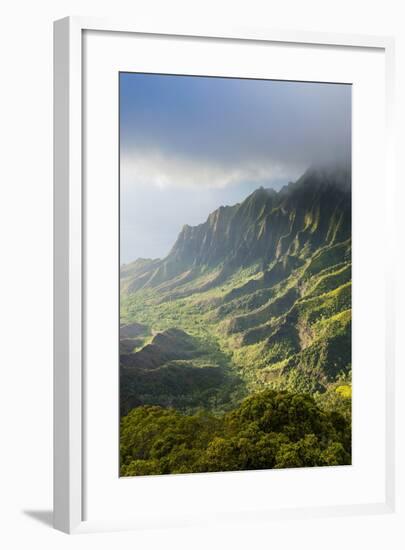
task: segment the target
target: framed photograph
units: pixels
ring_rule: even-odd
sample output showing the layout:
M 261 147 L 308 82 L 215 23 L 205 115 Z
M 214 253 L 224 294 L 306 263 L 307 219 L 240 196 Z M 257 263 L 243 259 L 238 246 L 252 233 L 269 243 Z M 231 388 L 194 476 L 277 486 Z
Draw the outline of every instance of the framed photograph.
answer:
M 185 29 L 140 29 L 130 24 L 71 17 L 55 22 L 55 210 L 54 527 L 70 532 L 198 524 L 217 521 L 393 512 L 394 508 L 394 388 L 392 251 L 393 155 L 392 135 L 393 43 L 389 38 L 272 31 Z

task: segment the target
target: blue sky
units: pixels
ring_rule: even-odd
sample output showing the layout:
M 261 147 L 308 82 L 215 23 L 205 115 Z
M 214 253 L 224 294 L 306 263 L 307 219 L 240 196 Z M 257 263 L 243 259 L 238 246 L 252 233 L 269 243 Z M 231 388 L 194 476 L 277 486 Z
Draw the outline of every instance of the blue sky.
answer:
M 310 165 L 333 162 L 350 162 L 351 140 L 351 89 L 350 85 L 238 79 L 120 73 L 121 264 L 141 257 L 164 257 L 169 251 L 184 224 L 194 225 L 204 222 L 210 212 L 222 205 L 238 203 L 259 186 L 278 188 L 299 177 Z

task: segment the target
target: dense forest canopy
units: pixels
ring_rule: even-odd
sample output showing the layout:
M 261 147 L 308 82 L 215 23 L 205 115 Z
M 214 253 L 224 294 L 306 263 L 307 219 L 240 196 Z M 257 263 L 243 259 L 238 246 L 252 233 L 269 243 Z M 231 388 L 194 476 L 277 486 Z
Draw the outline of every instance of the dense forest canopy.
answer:
M 187 415 L 173 409 L 150 405 L 135 408 L 122 419 L 121 436 L 121 473 L 128 476 L 154 474 L 226 471 L 231 470 L 250 470 L 350 464 L 351 448 L 351 431 L 348 399 L 342 398 L 341 411 L 320 408 L 312 396 L 287 393 L 283 391 L 265 390 L 246 399 L 234 410 L 219 416 L 203 410 L 191 415 Z

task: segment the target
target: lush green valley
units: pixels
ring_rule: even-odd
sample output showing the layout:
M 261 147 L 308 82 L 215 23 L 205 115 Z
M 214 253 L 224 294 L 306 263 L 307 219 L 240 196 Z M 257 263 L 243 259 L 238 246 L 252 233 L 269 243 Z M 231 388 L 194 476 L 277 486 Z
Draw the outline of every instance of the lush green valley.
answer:
M 120 357 L 121 455 L 121 475 L 291 467 L 350 463 L 351 355 L 351 199 L 350 176 L 345 170 L 308 170 L 298 181 L 277 192 L 260 188 L 238 205 L 221 207 L 210 215 L 205 223 L 195 227 L 184 226 L 168 256 L 162 260 L 141 259 L 121 267 Z M 279 418 L 275 411 L 284 411 Z

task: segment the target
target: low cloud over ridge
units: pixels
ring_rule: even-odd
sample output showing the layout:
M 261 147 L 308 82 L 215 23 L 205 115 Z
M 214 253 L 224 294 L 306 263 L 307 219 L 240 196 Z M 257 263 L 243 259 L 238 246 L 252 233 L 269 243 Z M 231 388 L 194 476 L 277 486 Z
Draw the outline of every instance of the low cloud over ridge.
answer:
M 195 77 L 186 77 L 123 73 L 120 77 L 120 132 L 121 234 L 121 260 L 127 262 L 139 256 L 160 257 L 165 256 L 184 222 L 193 225 L 203 222 L 209 213 L 221 204 L 232 204 L 241 200 L 259 186 L 279 188 L 284 184 L 295 180 L 311 165 L 344 163 L 347 168 L 351 163 L 351 85 Z
M 190 77 L 179 77 L 152 75 L 123 75 L 121 109 L 121 168 L 125 183 L 142 183 L 178 187 L 201 185 L 222 187 L 247 180 L 268 181 L 282 177 L 293 177 L 310 165 L 323 162 L 349 161 L 351 148 L 351 87 L 347 85 Z

